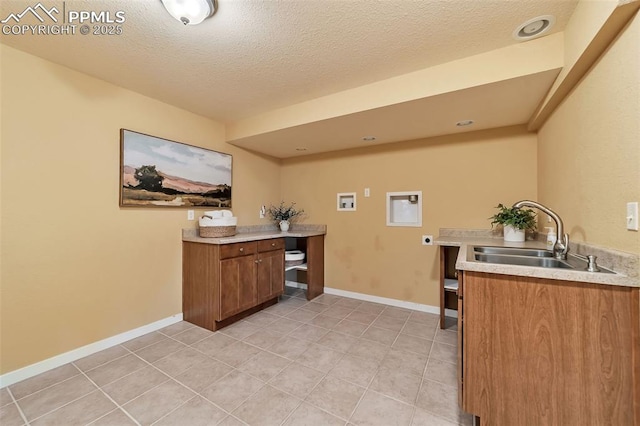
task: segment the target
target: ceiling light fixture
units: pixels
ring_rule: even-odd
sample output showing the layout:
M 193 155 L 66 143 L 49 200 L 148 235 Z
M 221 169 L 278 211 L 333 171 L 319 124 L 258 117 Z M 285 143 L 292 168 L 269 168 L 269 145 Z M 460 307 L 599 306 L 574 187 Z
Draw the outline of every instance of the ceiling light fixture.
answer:
M 183 23 L 185 25 L 195 25 L 200 23 L 215 13 L 217 9 L 216 0 L 161 0 L 164 6 L 171 16 Z
M 461 127 L 468 126 L 474 124 L 474 121 L 472 120 L 463 120 L 456 123 L 456 126 Z
M 307 151 L 307 148 L 305 147 L 300 147 L 296 148 L 296 151 Z
M 364 141 L 372 141 L 376 140 L 376 137 L 374 136 L 366 136 L 361 139 Z
M 519 41 L 524 41 L 539 37 L 547 33 L 551 29 L 555 22 L 555 17 L 551 15 L 545 15 L 536 17 L 529 20 L 518 26 L 512 34 L 513 38 Z

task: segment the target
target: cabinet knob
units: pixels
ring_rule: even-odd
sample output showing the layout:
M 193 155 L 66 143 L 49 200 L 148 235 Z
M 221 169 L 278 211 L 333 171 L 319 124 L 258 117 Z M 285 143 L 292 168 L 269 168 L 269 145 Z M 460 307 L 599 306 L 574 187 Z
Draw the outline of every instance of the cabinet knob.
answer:
M 255 264 L 259 263 L 259 260 L 255 260 L 254 263 L 257 263 Z
M 271 246 L 274 247 L 277 245 L 274 243 L 272 243 Z
M 245 251 L 243 250 L 245 249 L 241 247 L 239 250 L 241 252 Z

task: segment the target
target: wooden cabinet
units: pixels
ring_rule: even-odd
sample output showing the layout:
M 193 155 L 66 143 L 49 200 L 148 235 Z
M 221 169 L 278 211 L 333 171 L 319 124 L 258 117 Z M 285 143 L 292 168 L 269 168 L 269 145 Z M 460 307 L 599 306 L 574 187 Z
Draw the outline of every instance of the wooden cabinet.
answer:
M 500 275 L 465 271 L 459 291 L 459 314 L 460 352 L 459 363 L 461 408 L 479 417 L 483 425 L 640 425 L 640 289 L 636 288 Z
M 439 254 L 440 256 L 440 329 L 446 328 L 446 309 L 453 310 L 457 310 L 457 304 L 458 282 L 457 273 L 455 266 L 459 251 L 459 247 L 455 246 L 440 246 Z
M 260 255 L 257 261 L 257 300 L 261 303 L 278 296 L 284 292 L 284 240 L 280 240 L 277 244 L 274 240 L 268 240 L 265 242 L 259 242 L 259 250 Z M 260 243 L 268 243 L 262 245 Z
M 219 245 L 188 242 L 183 242 L 183 315 L 185 320 L 211 330 L 216 330 L 246 315 L 254 312 L 277 301 L 277 297 L 284 292 L 284 238 Z
M 229 317 L 235 314 L 251 308 L 256 305 L 258 299 L 256 278 L 255 255 L 246 255 L 225 259 L 220 261 L 220 285 L 218 293 L 218 301 L 219 305 L 215 317 L 216 321 L 220 321 Z

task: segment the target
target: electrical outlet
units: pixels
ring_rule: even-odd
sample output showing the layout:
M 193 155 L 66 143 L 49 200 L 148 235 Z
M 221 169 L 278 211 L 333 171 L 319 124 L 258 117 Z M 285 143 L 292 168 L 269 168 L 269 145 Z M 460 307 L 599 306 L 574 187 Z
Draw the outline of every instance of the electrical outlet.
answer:
M 364 197 L 370 197 L 370 188 L 365 188 L 364 191 Z
M 262 205 L 259 212 L 259 218 L 264 220 L 266 212 L 266 207 L 263 205 Z
M 626 226 L 627 230 L 631 230 L 638 231 L 638 202 L 628 202 L 626 208 Z
M 433 245 L 433 236 L 431 235 L 422 235 L 421 239 L 422 243 L 422 245 Z
M 189 210 L 188 209 L 187 214 L 188 212 L 187 217 L 189 221 L 193 221 L 195 218 L 194 210 Z

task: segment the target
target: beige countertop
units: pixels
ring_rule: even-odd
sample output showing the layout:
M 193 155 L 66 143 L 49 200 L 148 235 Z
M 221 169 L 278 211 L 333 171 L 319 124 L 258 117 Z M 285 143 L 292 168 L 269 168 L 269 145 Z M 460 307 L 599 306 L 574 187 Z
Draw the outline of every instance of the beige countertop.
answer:
M 198 229 L 194 228 L 186 229 L 182 229 L 182 241 L 210 244 L 226 244 L 255 241 L 268 239 L 289 237 L 296 238 L 304 238 L 313 236 L 326 235 L 326 225 L 293 225 L 288 232 L 283 232 L 272 226 L 264 226 L 258 225 L 256 226 L 246 226 L 237 228 L 237 234 L 233 236 L 216 238 L 204 238 L 198 236 Z
M 474 256 L 472 247 L 476 245 L 502 247 L 539 248 L 546 248 L 546 242 L 538 240 L 528 240 L 522 243 L 505 242 L 502 237 L 489 230 L 473 230 L 441 229 L 439 237 L 435 240 L 435 244 L 441 246 L 456 246 L 461 248 L 456 263 L 456 269 L 461 270 L 530 277 L 622 286 L 633 287 L 640 287 L 640 280 L 638 276 L 638 256 L 631 254 L 584 244 L 572 244 L 569 253 L 588 254 L 598 255 L 598 266 L 614 271 L 615 273 L 600 273 L 577 270 L 498 264 L 476 261 Z

